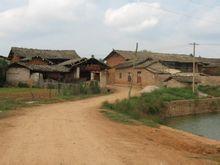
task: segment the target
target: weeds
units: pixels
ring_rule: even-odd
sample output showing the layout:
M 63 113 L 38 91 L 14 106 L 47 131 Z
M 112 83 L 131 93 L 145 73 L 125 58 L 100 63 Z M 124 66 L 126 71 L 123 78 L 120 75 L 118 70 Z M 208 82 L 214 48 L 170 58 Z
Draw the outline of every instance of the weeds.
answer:
M 200 86 L 199 85 L 198 90 L 209 95 L 216 97 L 220 97 L 220 86 Z
M 145 93 L 138 97 L 132 97 L 128 100 L 129 99 L 120 100 L 122 101 L 117 101 L 113 104 L 108 102 L 104 102 L 103 104 L 103 108 L 112 110 L 121 114 L 126 115 L 133 119 L 138 120 L 148 125 L 152 125 L 153 126 L 157 125 L 157 123 L 161 123 L 162 121 L 159 116 L 165 106 L 165 103 L 168 102 L 176 100 L 189 99 L 194 99 L 198 98 L 196 94 L 192 94 L 194 93 L 189 89 L 183 88 L 162 88 L 157 90 L 156 90 L 151 93 Z

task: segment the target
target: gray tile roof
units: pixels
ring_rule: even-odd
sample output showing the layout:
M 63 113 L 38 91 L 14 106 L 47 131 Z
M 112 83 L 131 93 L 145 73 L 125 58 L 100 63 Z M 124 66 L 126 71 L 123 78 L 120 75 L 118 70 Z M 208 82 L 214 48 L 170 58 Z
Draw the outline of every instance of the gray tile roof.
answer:
M 52 65 L 29 65 L 22 62 L 15 62 L 17 63 L 12 63 L 8 66 L 10 67 L 8 68 L 16 66 L 21 66 L 29 69 L 33 71 L 44 72 L 61 72 L 66 73 L 64 72 L 69 72 L 69 69 L 68 68 L 64 66 Z
M 34 57 L 38 57 L 38 56 L 42 58 L 49 59 L 67 59 L 65 60 L 80 58 L 78 54 L 77 54 L 75 50 L 50 50 L 32 49 L 24 48 L 12 47 L 10 52 L 9 57 L 14 54 L 21 57 L 27 58 Z

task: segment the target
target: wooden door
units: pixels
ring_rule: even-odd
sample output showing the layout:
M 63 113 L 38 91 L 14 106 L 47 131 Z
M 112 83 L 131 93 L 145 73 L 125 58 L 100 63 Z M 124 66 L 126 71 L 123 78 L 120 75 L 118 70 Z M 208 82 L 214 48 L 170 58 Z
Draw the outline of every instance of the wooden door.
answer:
M 139 72 L 141 71 L 137 72 L 137 83 L 140 84 L 142 83 L 141 72 Z

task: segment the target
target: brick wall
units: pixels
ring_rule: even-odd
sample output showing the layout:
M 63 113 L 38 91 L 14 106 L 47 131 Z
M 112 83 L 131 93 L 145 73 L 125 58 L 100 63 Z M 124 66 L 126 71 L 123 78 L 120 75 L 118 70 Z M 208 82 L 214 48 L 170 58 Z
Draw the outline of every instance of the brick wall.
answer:
M 120 64 L 125 62 L 125 59 L 121 56 L 117 54 L 115 54 L 113 55 L 106 60 L 108 66 L 109 65 L 111 67 L 113 67 Z
M 132 74 L 134 74 L 133 79 L 133 84 L 136 85 L 142 86 L 155 85 L 159 85 L 158 76 L 158 75 L 151 73 L 153 72 L 148 71 L 145 69 L 137 69 L 133 70 L 133 68 L 128 68 L 124 69 L 117 69 L 115 72 L 115 83 L 118 84 L 125 84 L 129 85 L 128 78 L 129 71 Z M 141 78 L 141 83 L 138 83 L 138 72 L 141 74 L 139 74 Z
M 115 68 L 111 68 L 113 69 L 109 69 L 107 72 L 107 83 L 110 84 L 114 84 L 115 82 Z
M 42 60 L 43 59 L 37 58 L 39 59 L 35 58 L 37 59 L 32 59 L 32 60 L 27 62 L 27 64 L 41 65 L 48 65 L 48 63 L 47 62 Z

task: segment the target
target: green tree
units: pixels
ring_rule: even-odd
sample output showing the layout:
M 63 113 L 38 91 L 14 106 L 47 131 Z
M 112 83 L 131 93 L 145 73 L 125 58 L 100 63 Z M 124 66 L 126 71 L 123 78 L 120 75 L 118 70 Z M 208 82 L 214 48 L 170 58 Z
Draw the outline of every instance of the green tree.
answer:
M 6 69 L 8 65 L 7 61 L 2 59 L 0 59 L 0 86 L 3 86 L 6 80 Z

